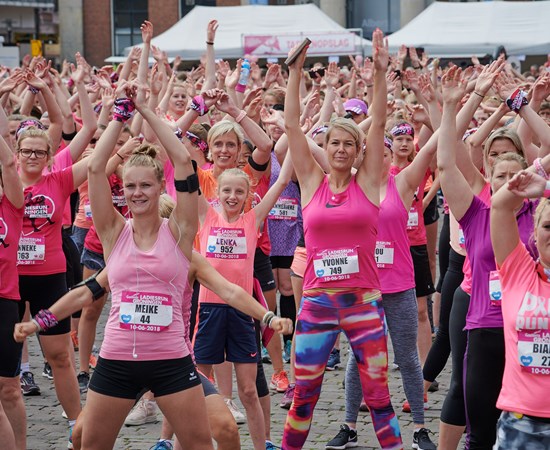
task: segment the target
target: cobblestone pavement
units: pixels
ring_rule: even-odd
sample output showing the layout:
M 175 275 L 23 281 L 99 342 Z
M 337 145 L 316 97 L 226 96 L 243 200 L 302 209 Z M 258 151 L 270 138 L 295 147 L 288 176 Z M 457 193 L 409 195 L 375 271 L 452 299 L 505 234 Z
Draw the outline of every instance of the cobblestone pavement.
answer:
M 67 421 L 61 417 L 62 409 L 56 398 L 52 381 L 42 377 L 42 360 L 36 338 L 32 337 L 28 340 L 31 357 L 31 366 L 42 392 L 42 396 L 25 398 L 28 421 L 28 450 L 62 449 L 66 448 L 68 433 Z M 344 368 L 331 372 L 326 372 L 321 397 L 316 407 L 310 434 L 304 449 L 323 449 L 326 443 L 335 436 L 344 417 L 344 391 L 342 384 Z M 136 427 L 123 427 L 115 446 L 116 450 L 147 450 L 155 443 L 159 436 L 161 424 L 160 422 Z M 401 406 L 405 398 L 399 371 L 390 372 L 390 390 L 394 407 L 397 412 L 405 446 L 411 448 L 413 428 L 411 414 L 401 413 Z M 449 385 L 450 360 L 445 370 L 439 377 L 440 391 L 429 395 L 430 409 L 426 411 L 426 427 L 435 433 L 432 437 L 433 442 L 437 441 L 438 420 L 445 393 Z M 373 449 L 378 448 L 369 413 L 361 413 L 358 425 L 359 449 Z M 280 444 L 285 419 L 287 411 L 280 408 L 278 404 L 282 394 L 272 393 L 272 438 L 276 445 Z M 253 449 L 246 425 L 240 425 L 241 443 L 243 449 Z M 98 329 L 98 340 L 102 337 L 107 312 L 105 308 Z M 342 353 L 343 368 L 348 356 L 347 352 L 348 346 L 343 338 Z M 272 374 L 271 365 L 264 365 L 268 376 Z

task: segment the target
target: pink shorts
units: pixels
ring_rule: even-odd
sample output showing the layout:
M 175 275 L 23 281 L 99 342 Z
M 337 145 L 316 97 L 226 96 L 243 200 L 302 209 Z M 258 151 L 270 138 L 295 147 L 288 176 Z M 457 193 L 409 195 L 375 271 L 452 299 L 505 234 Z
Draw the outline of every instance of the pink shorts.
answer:
M 306 248 L 304 247 L 297 246 L 295 250 L 293 261 L 291 267 L 291 276 L 297 276 L 303 278 L 305 271 L 306 266 L 307 256 Z

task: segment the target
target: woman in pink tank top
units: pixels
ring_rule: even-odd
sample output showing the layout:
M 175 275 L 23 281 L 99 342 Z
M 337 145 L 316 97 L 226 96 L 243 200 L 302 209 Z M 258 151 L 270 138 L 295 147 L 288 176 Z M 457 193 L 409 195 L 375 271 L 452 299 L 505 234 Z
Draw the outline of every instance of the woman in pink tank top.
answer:
M 383 157 L 387 90 L 385 76 L 388 63 L 388 53 L 381 30 L 373 32 L 374 70 L 374 98 L 371 106 L 372 122 L 366 141 L 368 150 L 355 175 L 352 175 L 352 165 L 363 150 L 364 137 L 353 121 L 346 119 L 337 119 L 330 125 L 326 135 L 326 150 L 330 168 L 328 176 L 314 160 L 299 122 L 300 110 L 299 86 L 307 49 L 301 51 L 289 67 L 289 76 L 285 107 L 285 126 L 289 142 L 289 149 L 301 190 L 307 258 L 302 306 L 298 315 L 295 339 L 296 345 L 296 384 L 293 402 L 285 425 L 282 447 L 287 450 L 302 449 L 309 433 L 314 408 L 319 398 L 325 366 L 337 336 L 342 330 L 346 333 L 358 363 L 364 399 L 370 410 L 380 447 L 384 449 L 400 449 L 402 445 L 398 422 L 390 400 L 387 377 L 387 348 L 380 288 L 374 255 L 377 234 L 381 176 Z
M 198 179 L 193 169 L 188 151 L 171 130 L 146 104 L 145 87 L 138 82 L 131 86 L 123 83 L 117 90 L 113 119 L 98 142 L 88 167 L 89 195 L 95 225 L 103 247 L 112 293 L 112 304 L 98 363 L 90 382 L 83 425 L 82 446 L 86 448 L 112 448 L 121 425 L 132 407 L 139 391 L 146 387 L 152 391 L 162 412 L 175 427 L 175 432 L 184 447 L 193 445 L 207 449 L 212 447 L 204 397 L 197 372 L 184 337 L 189 324 L 183 315 L 183 299 L 193 242 L 198 226 L 197 209 Z M 166 188 L 162 165 L 156 158 L 156 150 L 148 144 L 141 146 L 125 165 L 123 174 L 124 194 L 133 219 L 128 221 L 113 207 L 110 185 L 104 169 L 113 147 L 103 144 L 111 141 L 113 135 L 118 135 L 135 108 L 147 121 L 174 164 L 177 204 L 168 220 L 159 216 L 159 197 Z M 152 26 L 146 22 L 142 27 L 144 41 L 152 36 Z

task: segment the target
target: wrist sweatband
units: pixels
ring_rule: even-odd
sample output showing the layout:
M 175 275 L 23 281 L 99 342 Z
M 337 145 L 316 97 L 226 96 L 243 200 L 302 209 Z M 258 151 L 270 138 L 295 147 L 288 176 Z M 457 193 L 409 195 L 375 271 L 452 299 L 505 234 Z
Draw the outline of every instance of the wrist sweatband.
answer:
M 195 172 L 186 178 L 186 180 L 174 180 L 175 189 L 179 192 L 187 192 L 191 194 L 199 190 L 200 186 L 198 176 Z
M 33 320 L 39 327 L 41 331 L 46 331 L 51 328 L 56 326 L 58 323 L 57 319 L 54 314 L 47 309 L 42 309 L 35 315 Z
M 183 138 L 183 133 L 181 129 L 181 128 L 177 127 L 179 128 L 175 131 L 174 132 L 175 135 L 181 142 Z
M 550 199 L 550 181 L 547 181 L 546 183 L 546 187 L 543 193 L 543 197 L 548 199 L 549 197 Z
M 74 139 L 77 134 L 77 133 L 76 129 L 74 132 L 66 134 L 67 133 L 62 132 L 62 139 L 66 141 L 70 141 Z
M 259 172 L 264 171 L 268 168 L 269 162 L 269 161 L 264 164 L 259 164 L 255 162 L 251 154 L 248 159 L 248 164 L 254 169 Z
M 535 167 L 536 171 L 538 174 L 539 175 L 547 180 L 550 178 L 548 174 L 542 165 L 541 160 L 541 158 L 536 158 L 533 162 L 533 166 Z
M 236 120 L 235 118 L 236 123 L 240 123 L 247 115 L 246 111 L 242 110 L 236 118 Z
M 92 293 L 92 297 L 94 301 L 98 300 L 104 296 L 106 292 L 104 287 L 99 284 L 96 279 L 103 269 L 102 268 L 88 278 L 77 284 L 72 287 L 71 290 L 82 286 L 86 286 Z
M 35 333 L 37 333 L 41 331 L 42 331 L 40 327 L 40 324 L 33 318 L 31 318 L 31 322 L 36 325 L 37 329 Z
M 28 89 L 29 91 L 35 95 L 39 93 L 39 89 L 36 88 L 30 85 L 29 84 Z
M 528 104 L 527 97 L 527 92 L 523 91 L 518 88 L 506 99 L 506 104 L 513 112 L 518 113 L 524 105 Z
M 208 109 L 206 106 L 204 99 L 201 95 L 198 95 L 193 98 L 191 105 L 191 109 L 195 110 L 201 116 L 205 115 L 208 111 Z
M 122 123 L 127 122 L 133 115 L 135 111 L 135 106 L 132 100 L 128 98 L 120 98 L 115 100 L 114 105 L 113 119 Z
M 244 93 L 246 89 L 247 85 L 239 84 L 237 84 L 235 88 L 235 91 L 240 93 Z

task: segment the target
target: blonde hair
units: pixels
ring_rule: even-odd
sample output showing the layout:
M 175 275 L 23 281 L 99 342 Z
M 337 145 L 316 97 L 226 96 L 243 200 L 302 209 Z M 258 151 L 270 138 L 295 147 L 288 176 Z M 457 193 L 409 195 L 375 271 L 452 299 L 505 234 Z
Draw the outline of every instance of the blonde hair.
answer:
M 218 191 L 220 186 L 225 178 L 233 176 L 234 177 L 242 178 L 246 181 L 247 187 L 247 188 L 250 192 L 250 180 L 248 174 L 241 169 L 237 168 L 231 168 L 224 170 L 218 177 L 217 181 L 218 185 Z
M 157 181 L 161 182 L 164 178 L 164 172 L 162 164 L 156 157 L 159 152 L 156 146 L 148 144 L 143 144 L 135 150 L 130 158 L 124 165 L 124 172 L 130 167 L 149 167 L 153 168 Z
M 168 194 L 164 193 L 160 195 L 159 202 L 159 213 L 162 218 L 169 218 L 172 213 L 173 209 L 175 208 L 176 204 L 172 198 L 168 195 Z
M 25 139 L 30 138 L 41 138 L 46 142 L 47 146 L 47 157 L 49 161 L 48 164 L 48 168 L 51 169 L 53 162 L 53 144 L 51 138 L 46 130 L 42 130 L 38 128 L 33 127 L 29 127 L 22 131 L 17 139 L 16 146 L 16 153 L 18 153 L 21 148 L 21 144 Z
M 325 136 L 325 147 L 328 142 L 333 131 L 336 130 L 340 130 L 349 133 L 352 137 L 355 142 L 355 144 L 358 154 L 362 151 L 365 136 L 363 132 L 357 125 L 353 120 L 339 117 L 330 122 L 328 129 Z
M 526 169 L 528 166 L 526 161 L 524 157 L 517 153 L 511 152 L 507 152 L 502 154 L 495 158 L 495 160 L 491 172 L 491 176 L 492 176 L 497 165 L 503 162 L 516 162 L 520 165 L 522 169 Z
M 241 127 L 235 122 L 227 120 L 223 120 L 218 122 L 212 126 L 208 133 L 208 140 L 207 142 L 210 149 L 212 145 L 212 142 L 221 136 L 227 134 L 231 132 L 235 133 L 237 140 L 237 146 L 239 150 L 244 139 L 244 135 Z
M 505 127 L 502 127 L 495 130 L 491 133 L 487 139 L 484 144 L 483 151 L 483 160 L 485 168 L 485 173 L 490 173 L 489 160 L 488 161 L 490 149 L 495 140 L 509 139 L 517 150 L 517 154 L 524 158 L 524 149 L 521 140 L 518 135 L 515 131 Z

